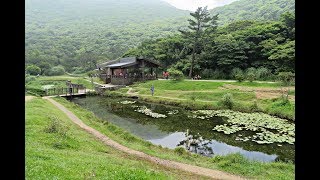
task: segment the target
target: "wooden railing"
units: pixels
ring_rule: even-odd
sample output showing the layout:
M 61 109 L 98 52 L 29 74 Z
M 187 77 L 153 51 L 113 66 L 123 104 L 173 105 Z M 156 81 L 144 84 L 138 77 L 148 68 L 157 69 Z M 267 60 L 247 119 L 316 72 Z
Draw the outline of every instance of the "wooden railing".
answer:
M 61 87 L 63 88 L 54 88 L 46 89 L 45 92 L 46 92 L 46 96 L 57 95 L 64 95 L 68 96 L 69 95 L 82 94 L 86 94 L 86 88 L 65 88 Z

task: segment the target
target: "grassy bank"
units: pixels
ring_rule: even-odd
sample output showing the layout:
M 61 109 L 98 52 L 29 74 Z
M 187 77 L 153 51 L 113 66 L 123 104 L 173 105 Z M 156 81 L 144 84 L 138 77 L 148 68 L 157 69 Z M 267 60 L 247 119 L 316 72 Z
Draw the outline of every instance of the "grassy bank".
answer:
M 26 147 L 25 151 L 26 155 L 26 179 L 117 179 L 198 179 L 207 179 L 204 177 L 200 177 L 187 173 L 172 169 L 165 168 L 118 151 L 106 146 L 100 142 L 71 122 L 64 113 L 63 113 L 48 101 L 40 98 L 34 98 L 26 102 L 26 110 L 25 143 Z M 87 111 L 85 117 L 80 118 L 85 119 L 91 115 Z
M 255 92 L 252 90 L 245 91 L 237 89 L 237 87 L 246 88 L 259 88 L 260 91 L 275 91 L 280 88 L 285 88 L 279 83 L 268 83 L 246 82 L 217 82 L 195 81 L 174 81 L 157 80 L 153 81 L 148 81 L 144 83 L 139 83 L 132 85 L 128 88 L 123 88 L 116 91 L 116 93 L 111 92 L 111 95 L 131 96 L 126 93 L 131 87 L 131 92 L 145 101 L 176 105 L 190 109 L 224 109 L 226 108 L 221 101 L 222 96 L 228 93 L 232 94 L 234 102 L 233 110 L 245 112 L 261 111 L 265 113 L 292 120 L 294 120 L 295 114 L 295 108 L 294 110 L 295 103 L 291 100 L 287 101 L 281 97 L 280 93 L 274 97 L 266 98 L 257 98 Z M 150 88 L 153 83 L 155 89 L 154 96 L 150 96 Z M 230 89 L 226 88 L 225 85 L 231 85 L 236 88 Z M 289 95 L 294 95 L 293 91 L 289 91 Z
M 233 154 L 226 156 L 218 156 L 211 158 L 189 153 L 182 149 L 171 150 L 167 148 L 163 148 L 160 146 L 156 146 L 149 142 L 143 140 L 108 122 L 97 118 L 93 113 L 86 110 L 81 107 L 62 98 L 54 98 L 74 113 L 86 124 L 94 128 L 103 133 L 112 139 L 127 147 L 144 152 L 151 155 L 164 159 L 173 160 L 190 164 L 215 169 L 217 169 L 244 176 L 259 179 L 294 179 L 294 164 L 290 163 L 277 162 L 265 163 L 253 161 L 249 161 L 239 154 Z
M 35 77 L 31 80 L 27 82 L 26 81 L 26 86 L 25 86 L 29 94 L 43 96 L 45 95 L 45 89 L 48 88 L 66 88 L 66 81 L 70 79 L 71 83 L 78 84 L 82 84 L 88 89 L 92 89 L 92 83 L 81 76 L 77 77 L 66 75 L 62 75 L 64 76 L 45 76 Z

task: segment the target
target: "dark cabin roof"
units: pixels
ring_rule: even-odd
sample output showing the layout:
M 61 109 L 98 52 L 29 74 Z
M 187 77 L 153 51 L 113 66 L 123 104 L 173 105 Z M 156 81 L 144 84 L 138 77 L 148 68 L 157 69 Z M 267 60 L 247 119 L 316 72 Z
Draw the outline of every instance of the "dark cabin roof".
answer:
M 122 68 L 132 66 L 138 64 L 139 59 L 140 60 L 144 60 L 150 63 L 154 64 L 158 66 L 160 66 L 161 65 L 157 62 L 153 60 L 144 58 L 142 57 L 136 58 L 138 57 L 125 57 L 127 58 L 122 58 L 117 60 L 113 60 L 103 63 L 97 65 L 97 68 L 102 68 L 106 67 L 111 68 Z

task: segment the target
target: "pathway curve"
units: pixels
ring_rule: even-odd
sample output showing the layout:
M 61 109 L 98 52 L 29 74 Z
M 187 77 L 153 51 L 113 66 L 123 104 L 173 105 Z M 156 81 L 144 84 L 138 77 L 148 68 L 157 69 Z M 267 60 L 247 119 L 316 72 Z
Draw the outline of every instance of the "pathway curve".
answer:
M 224 179 L 228 180 L 239 179 L 244 179 L 244 178 L 224 172 L 216 170 L 205 168 L 187 164 L 182 163 L 169 160 L 166 160 L 155 157 L 152 156 L 139 151 L 134 150 L 126 147 L 112 140 L 103 134 L 96 130 L 90 127 L 85 124 L 75 115 L 70 111 L 67 109 L 62 105 L 51 98 L 47 97 L 43 97 L 43 98 L 48 100 L 66 114 L 74 123 L 78 125 L 83 129 L 97 138 L 103 142 L 103 143 L 116 149 L 127 153 L 147 160 L 157 164 L 160 165 L 185 171 L 204 176 L 206 176 L 210 177 L 214 179 Z

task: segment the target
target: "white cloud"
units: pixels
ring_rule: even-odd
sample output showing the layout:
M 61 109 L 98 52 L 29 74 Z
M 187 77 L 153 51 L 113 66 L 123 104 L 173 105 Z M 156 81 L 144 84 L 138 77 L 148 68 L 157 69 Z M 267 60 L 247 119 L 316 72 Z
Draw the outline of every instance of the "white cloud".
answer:
M 162 0 L 165 1 L 179 9 L 194 11 L 199 7 L 209 6 L 208 7 L 208 9 L 211 9 L 220 6 L 224 6 L 222 5 L 228 4 L 237 0 Z

